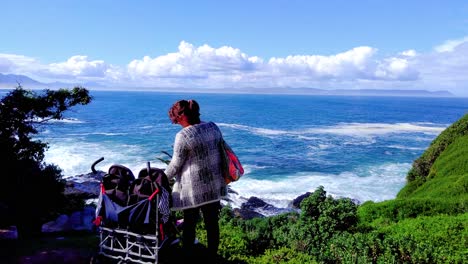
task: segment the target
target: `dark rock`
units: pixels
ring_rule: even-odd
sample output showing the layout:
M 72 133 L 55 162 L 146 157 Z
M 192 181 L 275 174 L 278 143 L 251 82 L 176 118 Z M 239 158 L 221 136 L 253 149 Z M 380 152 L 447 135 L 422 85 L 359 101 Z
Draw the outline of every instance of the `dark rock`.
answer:
M 304 199 L 308 197 L 312 194 L 311 192 L 307 192 L 307 193 L 301 195 L 297 197 L 291 202 L 290 207 L 294 208 L 295 209 L 300 209 L 300 204 Z
M 250 219 L 252 216 L 259 217 L 255 215 L 262 215 L 260 216 L 265 217 L 296 211 L 291 208 L 279 208 L 267 203 L 261 199 L 257 197 L 250 197 L 246 202 L 242 203 L 241 207 L 238 213 L 242 219 Z
M 51 232 L 60 232 L 69 231 L 86 230 L 91 231 L 94 227 L 92 222 L 95 217 L 95 207 L 91 206 L 87 206 L 81 211 L 74 212 L 70 215 L 61 215 L 54 220 L 44 224 L 42 227 L 42 232 L 46 233 Z
M 251 197 L 238 208 L 233 209 L 234 215 L 237 217 L 244 219 L 251 219 L 257 217 L 266 217 L 281 214 L 281 213 L 296 212 L 300 209 L 300 204 L 302 200 L 308 197 L 313 193 L 308 192 L 301 195 L 296 198 L 289 204 L 287 208 L 278 208 L 257 197 Z M 71 197 L 77 198 L 85 200 L 98 198 L 99 196 L 100 189 L 99 185 L 103 177 L 106 173 L 102 171 L 98 171 L 97 173 L 91 173 L 74 176 L 67 179 L 65 190 L 65 194 Z M 239 195 L 236 191 L 231 188 L 228 188 L 228 195 L 224 200 L 232 202 L 229 195 Z
M 252 219 L 257 217 L 261 218 L 265 217 L 265 216 L 252 210 L 245 209 L 239 208 L 234 208 L 233 210 L 234 216 L 240 218 L 244 220 L 247 220 Z
M 91 182 L 86 182 L 82 183 L 73 183 L 70 187 L 70 185 L 65 187 L 64 194 L 67 195 L 71 195 L 79 197 L 81 197 L 84 199 L 88 199 L 97 198 L 99 195 L 99 183 Z
M 68 178 L 65 187 L 64 195 L 73 195 L 78 197 L 82 197 L 83 199 L 87 199 L 98 198 L 100 189 L 99 186 L 103 176 L 106 174 L 102 171 L 98 171 L 97 173 L 91 173 L 79 175 L 72 177 Z
M 229 194 L 233 194 L 238 195 L 238 193 L 234 190 L 231 188 L 232 187 L 228 185 L 227 188 L 227 193 Z
M 243 203 L 241 206 L 242 209 L 255 209 L 260 208 L 265 209 L 269 207 L 275 207 L 267 203 L 261 199 L 257 197 L 251 197 L 246 201 L 248 202 Z

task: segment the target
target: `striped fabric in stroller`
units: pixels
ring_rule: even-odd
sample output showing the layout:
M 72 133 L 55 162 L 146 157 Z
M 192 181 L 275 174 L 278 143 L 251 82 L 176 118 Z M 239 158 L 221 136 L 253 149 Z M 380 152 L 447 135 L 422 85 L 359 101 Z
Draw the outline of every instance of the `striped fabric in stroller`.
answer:
M 163 246 L 176 242 L 178 231 L 172 220 L 170 209 L 171 205 L 171 190 L 168 179 L 163 170 L 152 167 L 148 163 L 146 168 L 140 171 L 136 180 L 131 170 L 121 165 L 113 165 L 109 168 L 109 172 L 102 178 L 100 195 L 97 206 L 95 224 L 100 228 L 100 254 L 110 258 L 141 263 L 157 263 L 159 251 Z

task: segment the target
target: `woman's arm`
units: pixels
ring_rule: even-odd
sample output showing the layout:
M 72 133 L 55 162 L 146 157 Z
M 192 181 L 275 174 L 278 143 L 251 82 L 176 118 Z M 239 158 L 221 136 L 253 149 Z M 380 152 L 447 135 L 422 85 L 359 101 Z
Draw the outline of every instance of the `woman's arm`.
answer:
M 170 162 L 165 170 L 165 174 L 166 174 L 169 180 L 181 174 L 180 173 L 187 157 L 187 153 L 186 142 L 182 135 L 179 133 L 177 133 L 174 144 L 173 156 Z

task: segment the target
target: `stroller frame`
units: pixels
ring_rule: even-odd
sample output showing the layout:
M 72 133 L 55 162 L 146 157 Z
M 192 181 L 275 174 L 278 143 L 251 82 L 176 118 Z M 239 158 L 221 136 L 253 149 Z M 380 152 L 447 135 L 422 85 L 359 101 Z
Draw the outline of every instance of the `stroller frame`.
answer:
M 98 216 L 98 209 L 96 212 L 96 219 L 98 223 L 99 239 L 100 241 L 98 254 L 114 260 L 118 260 L 118 263 L 128 263 L 126 262 L 145 264 L 155 264 L 159 263 L 160 251 L 170 241 L 169 237 L 164 234 L 163 224 L 159 221 L 160 213 L 158 207 L 160 203 L 162 193 L 158 187 L 147 199 L 149 203 L 149 208 L 155 204 L 155 230 L 154 234 L 146 233 L 140 233 L 132 231 L 127 228 L 107 226 L 105 224 L 106 220 L 103 221 L 105 225 L 101 225 L 102 221 L 102 216 Z M 101 181 L 101 197 L 100 202 L 102 203 L 106 194 Z M 94 166 L 105 158 L 101 158 L 92 164 L 92 170 L 95 174 Z M 149 217 L 152 209 L 148 209 L 145 216 Z M 148 175 L 150 174 L 150 164 L 148 161 L 147 165 Z M 178 239 L 174 239 L 171 244 L 178 242 Z M 108 196 L 104 199 L 110 199 Z M 159 238 L 161 234 L 162 239 Z
M 159 257 L 159 251 L 164 244 L 165 240 L 159 245 L 158 232 L 158 228 L 156 228 L 156 235 L 149 235 L 141 234 L 118 228 L 109 228 L 100 226 L 99 229 L 100 237 L 99 250 L 99 254 L 103 255 L 109 258 L 126 261 L 130 261 L 143 264 L 158 263 Z M 159 200 L 157 196 L 156 200 L 156 204 L 158 204 Z M 158 214 L 158 210 L 154 211 Z

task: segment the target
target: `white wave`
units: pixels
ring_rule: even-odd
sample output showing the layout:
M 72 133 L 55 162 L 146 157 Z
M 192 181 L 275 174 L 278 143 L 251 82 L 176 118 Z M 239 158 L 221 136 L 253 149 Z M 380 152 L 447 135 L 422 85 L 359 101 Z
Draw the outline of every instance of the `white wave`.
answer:
M 128 135 L 128 133 L 119 133 L 101 132 L 92 132 L 88 133 L 70 133 L 66 135 L 73 136 L 81 136 L 96 135 L 113 136 Z
M 260 170 L 267 168 L 267 166 L 262 166 L 247 164 L 242 164 L 242 166 L 244 169 L 244 174 L 248 174 L 255 170 L 257 171 Z
M 374 137 L 366 135 L 361 135 L 360 137 L 356 138 L 348 138 L 348 139 L 343 141 L 343 145 L 358 146 L 366 146 L 371 145 L 376 143 L 377 141 Z
M 55 119 L 47 119 L 39 118 L 35 118 L 31 121 L 35 122 L 39 122 L 39 123 L 43 122 L 50 123 L 71 123 L 75 124 L 84 123 L 86 122 L 80 120 L 76 118 L 64 118 L 59 120 Z
M 254 127 L 236 124 L 217 123 L 219 124 L 217 125 L 223 127 L 228 127 L 253 133 L 253 134 L 262 135 L 277 135 L 290 134 L 294 134 L 294 132 L 283 130 L 270 129 Z
M 64 178 L 67 178 L 91 172 L 91 164 L 101 157 L 106 158 L 96 166 L 97 170 L 107 171 L 110 166 L 114 164 L 120 164 L 126 166 L 136 174 L 142 169 L 146 167 L 147 158 L 141 156 L 143 151 L 141 147 L 133 145 L 114 145 L 103 143 L 82 143 L 70 140 L 69 141 L 62 139 L 61 142 L 50 142 L 49 147 L 45 154 L 44 162 L 55 164 L 61 168 Z M 151 161 L 151 166 L 158 167 L 163 167 L 166 165 L 159 161 Z
M 317 140 L 321 138 L 319 137 L 314 137 L 299 135 L 298 137 L 299 139 L 310 140 Z
M 243 165 L 243 167 L 246 167 L 247 166 L 252 169 L 265 169 L 271 167 L 269 166 L 252 165 Z
M 438 134 L 446 128 L 446 127 L 428 125 L 426 126 L 416 123 L 396 123 L 392 124 L 386 123 L 340 123 L 339 125 L 321 128 L 315 128 L 308 130 L 311 133 L 315 133 L 336 134 L 341 135 L 360 136 L 379 135 L 393 133 L 417 133 Z
M 322 150 L 326 149 L 334 147 L 332 146 L 334 145 L 326 144 L 320 144 L 319 143 L 318 148 Z
M 434 140 L 434 139 L 431 134 L 431 137 L 424 137 L 418 136 L 412 137 L 413 142 L 414 141 L 421 142 L 430 142 Z
M 437 135 L 447 127 L 446 125 L 441 126 L 441 125 L 430 123 L 417 123 L 342 123 L 332 126 L 316 127 L 297 130 L 286 130 L 270 129 L 233 124 L 220 123 L 217 125 L 245 131 L 255 134 L 266 136 L 286 135 L 293 136 L 298 136 L 302 138 L 309 134 L 329 134 L 350 136 L 367 137 L 392 133 L 422 133 L 430 135 Z
M 333 174 L 311 173 L 297 173 L 279 180 L 265 180 L 251 179 L 246 175 L 238 181 L 230 184 L 231 186 L 238 194 L 230 197 L 233 201 L 232 207 L 240 207 L 241 203 L 247 200 L 249 197 L 254 196 L 262 199 L 277 207 L 284 208 L 295 198 L 307 192 L 314 192 L 318 186 L 323 186 L 328 195 L 336 197 L 348 197 L 362 202 L 370 200 L 376 202 L 395 198 L 400 189 L 404 186 L 406 175 L 412 164 L 406 163 L 390 163 L 360 168 L 354 171 L 344 172 L 337 175 Z
M 388 148 L 400 149 L 405 150 L 413 150 L 417 151 L 424 150 L 427 148 L 416 147 L 412 147 L 400 145 L 389 145 Z

